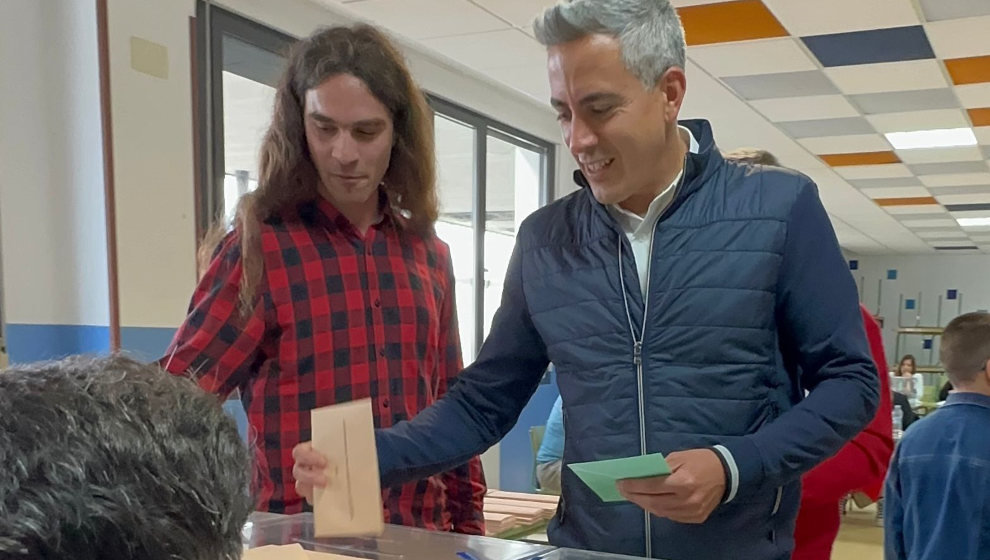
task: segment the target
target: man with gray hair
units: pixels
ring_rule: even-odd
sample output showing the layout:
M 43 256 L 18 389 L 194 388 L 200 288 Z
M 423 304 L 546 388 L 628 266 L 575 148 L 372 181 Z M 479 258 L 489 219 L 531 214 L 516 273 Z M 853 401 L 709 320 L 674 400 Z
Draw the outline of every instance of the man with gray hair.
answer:
M 547 46 L 551 98 L 565 141 L 580 167 L 574 178 L 582 189 L 537 211 L 522 223 L 506 277 L 502 302 L 480 354 L 448 395 L 410 421 L 376 433 L 383 484 L 416 479 L 460 463 L 495 443 L 512 428 L 551 360 L 557 367 L 565 430 L 561 504 L 548 532 L 554 545 L 676 560 L 727 559 L 765 560 L 790 558 L 802 474 L 833 453 L 871 421 L 878 402 L 877 378 L 862 325 L 856 289 L 812 180 L 794 171 L 726 162 L 720 154 L 708 121 L 677 121 L 686 90 L 684 37 L 678 16 L 668 0 L 574 0 L 551 7 L 535 22 L 536 37 Z M 603 503 L 566 464 L 664 452 L 672 475 L 619 482 L 626 503 Z M 295 449 L 297 485 L 303 493 L 325 480 L 326 460 L 305 444 Z

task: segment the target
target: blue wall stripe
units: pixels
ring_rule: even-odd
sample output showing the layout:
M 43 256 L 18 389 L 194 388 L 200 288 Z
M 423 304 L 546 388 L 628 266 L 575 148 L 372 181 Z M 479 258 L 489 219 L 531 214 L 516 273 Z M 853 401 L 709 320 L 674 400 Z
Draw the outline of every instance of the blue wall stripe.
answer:
M 121 327 L 121 349 L 140 360 L 147 361 L 155 361 L 163 356 L 175 333 L 176 328 L 128 327 Z
M 77 325 L 43 325 L 10 323 L 6 325 L 8 353 L 11 363 L 22 363 L 57 359 L 76 354 L 99 354 L 109 352 L 109 326 Z

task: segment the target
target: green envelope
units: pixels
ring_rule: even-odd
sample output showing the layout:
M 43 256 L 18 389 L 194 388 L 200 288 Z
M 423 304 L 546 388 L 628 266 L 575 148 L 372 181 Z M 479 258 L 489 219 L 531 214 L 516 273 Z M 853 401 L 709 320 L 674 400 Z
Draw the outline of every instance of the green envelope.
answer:
M 616 487 L 617 480 L 643 478 L 667 475 L 671 473 L 670 468 L 661 452 L 655 454 L 590 462 L 576 463 L 567 465 L 575 474 L 605 502 L 614 502 L 625 501 Z

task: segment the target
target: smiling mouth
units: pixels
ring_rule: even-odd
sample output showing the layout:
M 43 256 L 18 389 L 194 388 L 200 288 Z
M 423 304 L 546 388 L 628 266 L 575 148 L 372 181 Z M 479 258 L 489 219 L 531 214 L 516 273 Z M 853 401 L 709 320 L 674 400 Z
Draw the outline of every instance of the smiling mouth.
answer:
M 585 163 L 583 165 L 586 170 L 591 173 L 597 173 L 607 168 L 614 162 L 614 158 L 608 158 L 606 159 L 598 160 L 594 162 Z

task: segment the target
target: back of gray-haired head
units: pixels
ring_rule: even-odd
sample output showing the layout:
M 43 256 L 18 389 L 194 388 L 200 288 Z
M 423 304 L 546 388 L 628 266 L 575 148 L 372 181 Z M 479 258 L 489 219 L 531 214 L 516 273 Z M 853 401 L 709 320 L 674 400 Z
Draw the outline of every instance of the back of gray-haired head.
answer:
M 566 0 L 546 9 L 534 22 L 535 37 L 542 44 L 549 47 L 572 41 L 593 34 L 602 34 L 614 37 L 619 41 L 624 64 L 648 89 L 652 89 L 664 73 L 671 67 L 685 68 L 686 47 L 683 30 L 678 14 L 668 0 Z

